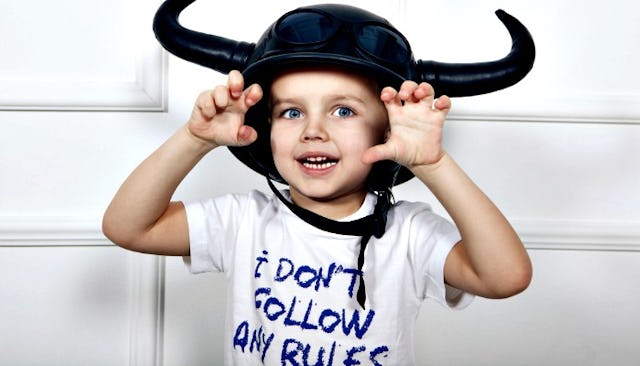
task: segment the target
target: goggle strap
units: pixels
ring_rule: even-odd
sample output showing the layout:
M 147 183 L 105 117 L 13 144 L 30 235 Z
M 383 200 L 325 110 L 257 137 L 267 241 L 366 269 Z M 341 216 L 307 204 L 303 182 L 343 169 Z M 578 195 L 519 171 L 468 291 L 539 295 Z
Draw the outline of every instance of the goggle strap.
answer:
M 368 242 L 372 235 L 366 235 L 361 238 L 359 255 L 358 258 L 359 284 L 356 298 L 362 309 L 365 309 L 366 296 L 366 292 L 364 279 L 364 275 L 362 270 L 364 263 L 364 256 L 366 248 Z
M 268 185 L 278 199 L 290 209 L 293 213 L 304 221 L 319 229 L 336 234 L 358 236 L 372 235 L 376 233 L 376 237 L 380 237 L 384 231 L 384 227 L 379 227 L 382 223 L 386 223 L 386 217 L 376 219 L 373 214 L 354 221 L 342 222 L 329 219 L 299 206 L 286 199 L 277 189 L 269 178 L 267 178 Z
M 276 197 L 296 215 L 304 221 L 319 229 L 337 234 L 346 235 L 361 236 L 360 248 L 358 258 L 359 285 L 356 297 L 358 302 L 363 309 L 365 309 L 366 293 L 364 277 L 362 270 L 364 264 L 365 252 L 367 245 L 372 235 L 379 239 L 384 233 L 386 228 L 387 216 L 388 211 L 391 205 L 390 196 L 390 192 L 387 191 L 377 192 L 378 199 L 373 214 L 367 216 L 357 220 L 346 222 L 341 222 L 328 219 L 301 207 L 286 199 L 274 185 L 272 181 L 267 176 L 267 181 L 270 188 Z

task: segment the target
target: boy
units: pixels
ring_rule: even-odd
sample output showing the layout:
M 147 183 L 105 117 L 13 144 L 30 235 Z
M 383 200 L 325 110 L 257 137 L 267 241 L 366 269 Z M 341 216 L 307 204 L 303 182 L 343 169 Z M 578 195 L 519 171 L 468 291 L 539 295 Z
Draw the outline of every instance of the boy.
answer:
M 103 225 L 106 236 L 125 248 L 141 252 L 189 257 L 191 271 L 224 271 L 228 279 L 225 364 L 413 365 L 413 326 L 421 301 L 428 297 L 452 307 L 463 307 L 473 295 L 501 299 L 523 291 L 531 280 L 531 264 L 521 241 L 502 214 L 453 161 L 441 146 L 442 128 L 451 103 L 447 96 L 436 97 L 430 84 L 408 80 L 398 83 L 374 65 L 359 59 L 341 62 L 318 55 L 310 61 L 270 64 L 259 58 L 242 72 L 230 70 L 227 83 L 199 95 L 190 120 L 139 166 L 122 185 L 105 214 Z M 288 183 L 289 189 L 271 196 L 255 191 L 245 195 L 227 195 L 187 205 L 170 200 L 180 182 L 205 154 L 221 146 L 230 146 L 241 160 L 264 175 Z M 389 202 L 389 191 L 400 175 L 399 166 L 425 183 L 451 215 L 456 227 L 431 212 L 425 203 Z M 303 16 L 340 17 L 346 23 L 345 8 L 318 7 Z M 285 15 L 274 28 L 283 39 L 284 27 L 305 24 Z M 244 152 L 243 147 L 267 148 L 268 156 Z M 353 16 L 371 17 L 357 9 L 348 9 Z M 361 52 L 373 52 L 360 42 Z M 382 29 L 373 29 L 379 41 Z M 247 79 L 255 81 L 245 88 Z

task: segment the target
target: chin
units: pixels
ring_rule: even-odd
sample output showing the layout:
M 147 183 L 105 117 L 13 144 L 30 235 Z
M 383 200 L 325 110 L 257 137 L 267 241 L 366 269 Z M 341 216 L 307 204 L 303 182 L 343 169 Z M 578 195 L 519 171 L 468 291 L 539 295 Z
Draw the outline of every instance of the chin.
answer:
M 311 189 L 307 188 L 303 189 L 299 189 L 290 187 L 292 191 L 295 191 L 299 195 L 305 198 L 312 200 L 321 202 L 325 202 L 330 201 L 340 196 L 340 194 L 336 192 L 330 190 L 322 189 Z
M 328 187 L 328 183 L 320 187 L 310 187 L 308 186 L 302 189 L 293 188 L 297 193 L 307 199 L 319 202 L 328 202 L 337 200 L 354 199 L 361 200 L 361 196 L 366 195 L 366 189 L 362 186 L 350 188 L 351 187 L 334 188 Z

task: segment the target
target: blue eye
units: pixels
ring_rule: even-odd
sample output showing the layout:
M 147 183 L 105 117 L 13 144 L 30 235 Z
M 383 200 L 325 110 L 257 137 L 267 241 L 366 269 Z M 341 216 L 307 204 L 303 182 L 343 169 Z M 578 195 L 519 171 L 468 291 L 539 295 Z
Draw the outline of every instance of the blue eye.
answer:
M 351 108 L 342 106 L 343 107 L 338 107 L 333 113 L 335 116 L 344 118 L 352 116 L 354 113 L 352 109 Z
M 288 109 L 286 109 L 286 110 L 282 112 L 282 117 L 285 118 L 290 119 L 294 119 L 301 118 L 302 114 L 300 110 L 292 108 Z

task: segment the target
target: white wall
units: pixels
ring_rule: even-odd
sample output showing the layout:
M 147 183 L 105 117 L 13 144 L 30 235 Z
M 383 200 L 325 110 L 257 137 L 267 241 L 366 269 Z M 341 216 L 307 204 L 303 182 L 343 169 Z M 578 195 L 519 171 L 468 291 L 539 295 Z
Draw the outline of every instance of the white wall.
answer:
M 140 161 L 186 120 L 197 92 L 224 80 L 223 76 L 162 53 L 152 36 L 150 22 L 159 0 L 69 0 L 62 2 L 0 0 L 2 53 L 0 60 L 0 325 L 0 365 L 220 365 L 225 286 L 221 275 L 189 275 L 179 258 L 163 258 L 126 252 L 110 244 L 99 232 L 101 214 L 122 180 Z M 451 312 L 427 301 L 418 321 L 419 365 L 632 365 L 640 358 L 640 314 L 640 184 L 640 74 L 635 66 L 640 63 L 640 6 L 630 0 L 594 1 L 427 1 L 347 1 L 387 16 L 410 40 L 417 58 L 467 62 L 500 58 L 509 50 L 509 36 L 492 12 L 502 7 L 525 23 L 536 40 L 538 55 L 532 74 L 515 87 L 486 96 L 455 100 L 446 131 L 446 148 L 505 212 L 525 241 L 534 262 L 534 282 L 524 294 L 504 301 L 479 300 L 463 312 Z M 191 28 L 253 42 L 280 13 L 307 0 L 252 3 L 256 16 L 246 16 L 246 3 L 200 0 L 184 13 L 183 22 Z M 215 151 L 198 166 L 179 189 L 175 198 L 186 199 L 265 187 L 263 180 L 236 162 L 227 151 Z M 441 210 L 425 188 L 413 181 L 396 188 L 398 198 L 425 199 Z

